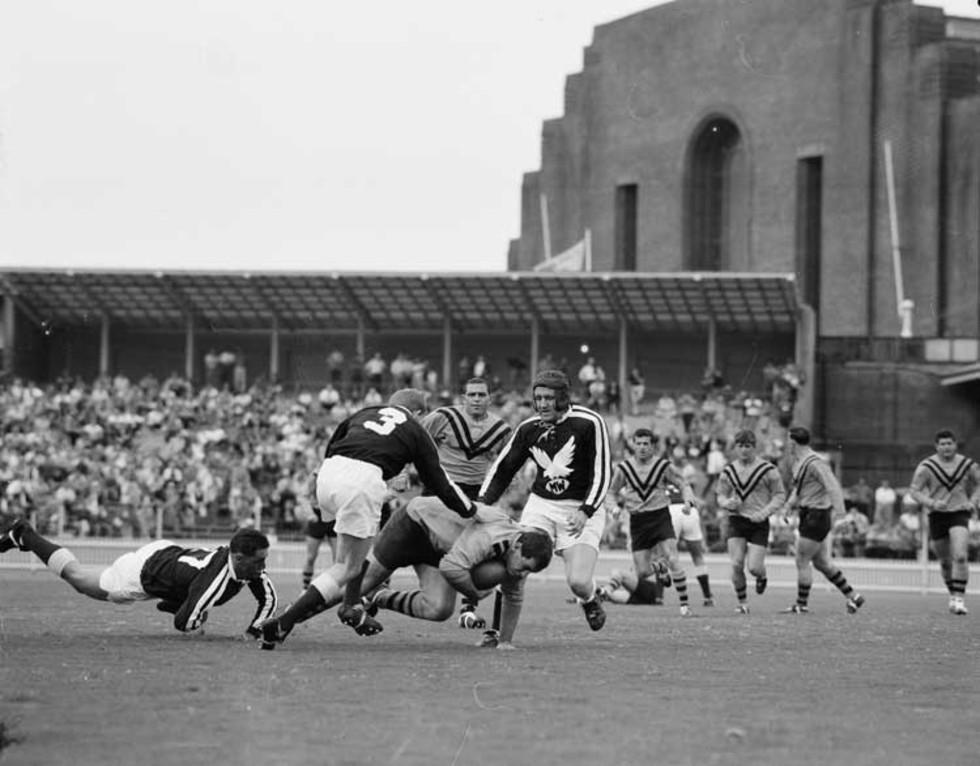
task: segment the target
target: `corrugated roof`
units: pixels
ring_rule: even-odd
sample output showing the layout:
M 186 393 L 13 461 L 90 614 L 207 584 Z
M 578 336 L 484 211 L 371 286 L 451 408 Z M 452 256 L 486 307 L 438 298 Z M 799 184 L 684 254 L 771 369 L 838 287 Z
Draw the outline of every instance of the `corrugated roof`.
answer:
M 536 317 L 541 332 L 614 331 L 622 319 L 638 330 L 692 331 L 705 328 L 713 318 L 719 331 L 793 331 L 798 305 L 793 275 L 737 273 L 552 273 L 530 272 L 496 273 L 332 273 L 55 270 L 0 269 L 0 285 L 35 322 L 66 326 L 98 324 L 106 314 L 113 324 L 146 329 L 183 329 L 190 315 L 198 326 L 231 331 L 270 329 L 275 322 L 282 331 L 357 329 L 359 325 L 372 330 L 441 330 L 448 315 L 455 330 L 491 331 L 502 330 L 525 331 Z

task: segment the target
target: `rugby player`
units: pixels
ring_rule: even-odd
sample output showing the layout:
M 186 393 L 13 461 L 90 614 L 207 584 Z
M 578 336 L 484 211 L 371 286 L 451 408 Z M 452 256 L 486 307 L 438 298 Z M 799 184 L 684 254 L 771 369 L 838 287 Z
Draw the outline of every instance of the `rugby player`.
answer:
M 605 611 L 598 596 L 594 575 L 606 515 L 602 504 L 610 483 L 610 447 L 606 424 L 599 414 L 590 409 L 571 403 L 569 381 L 565 374 L 557 370 L 543 370 L 535 376 L 532 386 L 532 402 L 537 414 L 521 423 L 490 468 L 480 491 L 480 500 L 490 504 L 496 503 L 508 488 L 513 478 L 529 459 L 536 464 L 536 474 L 520 520 L 522 525 L 545 530 L 555 542 L 555 551 L 564 559 L 566 579 L 572 592 L 579 600 L 591 630 L 600 630 L 606 621 Z
M 109 567 L 96 571 L 83 567 L 71 551 L 44 538 L 22 519 L 0 538 L 0 554 L 15 547 L 33 553 L 56 575 L 66 581 L 78 592 L 97 600 L 121 604 L 158 598 L 157 609 L 174 614 L 173 625 L 180 632 L 198 632 L 204 624 L 211 608 L 224 604 L 247 586 L 259 604 L 245 632 L 248 637 L 258 639 L 261 634 L 260 627 L 275 611 L 278 596 L 265 570 L 270 540 L 254 528 L 239 529 L 232 537 L 228 545 L 216 549 L 186 548 L 167 540 L 155 541 L 117 558 Z
M 915 469 L 910 486 L 911 496 L 928 511 L 929 535 L 940 564 L 942 575 L 949 594 L 948 610 L 954 615 L 966 615 L 965 595 L 969 574 L 968 553 L 969 531 L 968 525 L 974 509 L 980 508 L 980 467 L 971 459 L 959 453 L 956 436 L 950 429 L 938 430 L 935 436 L 935 453 L 921 461 Z

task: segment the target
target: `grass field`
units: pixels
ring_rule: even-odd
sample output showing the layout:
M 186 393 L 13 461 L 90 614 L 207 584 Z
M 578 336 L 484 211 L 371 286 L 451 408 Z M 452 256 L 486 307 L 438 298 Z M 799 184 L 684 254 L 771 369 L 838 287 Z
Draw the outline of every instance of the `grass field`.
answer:
M 45 572 L 2 571 L 0 580 L 0 765 L 35 764 L 444 764 L 448 765 L 701 764 L 980 764 L 978 627 L 980 602 L 966 618 L 948 615 L 942 595 L 872 593 L 862 613 L 847 616 L 840 595 L 815 589 L 811 615 L 779 615 L 795 593 L 784 587 L 752 599 L 750 616 L 736 616 L 729 584 L 717 581 L 718 605 L 685 620 L 678 615 L 671 590 L 666 607 L 610 606 L 606 629 L 592 634 L 561 582 L 531 580 L 515 652 L 477 649 L 479 633 L 384 613 L 385 633 L 360 639 L 330 613 L 300 627 L 275 653 L 235 639 L 255 605 L 246 593 L 213 613 L 205 636 L 183 636 L 171 630 L 169 618 L 146 603 L 124 608 L 86 600 Z M 296 594 L 295 578 L 275 577 L 285 600 Z M 395 585 L 412 581 L 399 573 Z

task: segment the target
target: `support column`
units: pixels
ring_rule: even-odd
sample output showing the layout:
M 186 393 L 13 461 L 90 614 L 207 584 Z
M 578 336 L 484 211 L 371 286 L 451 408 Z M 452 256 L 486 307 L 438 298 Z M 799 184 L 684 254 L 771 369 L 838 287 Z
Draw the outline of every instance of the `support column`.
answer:
M 716 370 L 717 358 L 717 329 L 716 320 L 713 318 L 709 320 L 708 327 L 707 356 L 707 365 L 709 369 Z
M 272 327 L 270 335 L 270 348 L 269 369 L 270 381 L 274 383 L 279 381 L 280 365 L 280 344 L 279 321 L 277 314 L 272 316 Z
M 539 351 L 539 322 L 537 318 L 532 316 L 531 325 L 530 365 L 529 366 L 530 377 L 532 382 L 538 371 Z
M 455 387 L 451 378 L 452 372 L 452 318 L 447 313 L 443 320 L 443 334 L 442 385 L 449 390 L 453 391 L 462 386 L 463 381 L 457 381 Z
M 355 341 L 356 347 L 356 354 L 360 359 L 362 365 L 365 361 L 365 334 L 363 317 L 358 316 L 356 335 Z
M 617 377 L 619 389 L 619 413 L 623 412 L 623 406 L 628 396 L 627 371 L 628 345 L 628 326 L 625 318 L 621 318 L 619 328 L 619 346 L 618 373 Z
M 193 385 L 195 379 L 194 375 L 195 369 L 195 335 L 194 330 L 195 326 L 193 314 L 186 317 L 185 324 L 185 361 L 184 368 L 185 378 Z
M 798 390 L 793 421 L 811 429 L 814 413 L 815 391 L 816 380 L 815 376 L 816 326 L 816 312 L 809 306 L 801 303 L 795 329 L 795 362 L 803 377 L 803 382 Z
M 100 377 L 106 377 L 109 373 L 109 358 L 110 354 L 109 350 L 110 338 L 110 319 L 108 313 L 103 313 L 101 318 L 100 339 L 99 366 L 99 373 Z
M 7 375 L 14 373 L 14 355 L 16 339 L 16 335 L 15 318 L 16 314 L 13 296 L 10 292 L 6 292 L 4 296 L 3 319 L 3 338 L 4 342 L 3 355 L 3 370 Z

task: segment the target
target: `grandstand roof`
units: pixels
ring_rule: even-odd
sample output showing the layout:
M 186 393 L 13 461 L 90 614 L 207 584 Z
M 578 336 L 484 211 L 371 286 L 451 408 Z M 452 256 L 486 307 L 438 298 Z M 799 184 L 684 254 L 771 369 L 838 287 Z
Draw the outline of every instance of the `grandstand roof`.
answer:
M 63 326 L 99 324 L 105 315 L 114 324 L 137 329 L 184 330 L 188 316 L 194 316 L 195 326 L 225 331 L 269 330 L 275 323 L 281 331 L 317 331 L 365 329 L 379 331 L 403 330 L 440 331 L 448 315 L 455 330 L 491 331 L 500 330 L 526 331 L 536 316 L 540 331 L 553 333 L 616 330 L 622 318 L 632 327 L 644 330 L 687 331 L 705 327 L 713 319 L 719 331 L 793 331 L 798 305 L 793 275 L 734 273 L 491 273 L 219 272 L 2 269 L 0 286 L 34 322 Z

